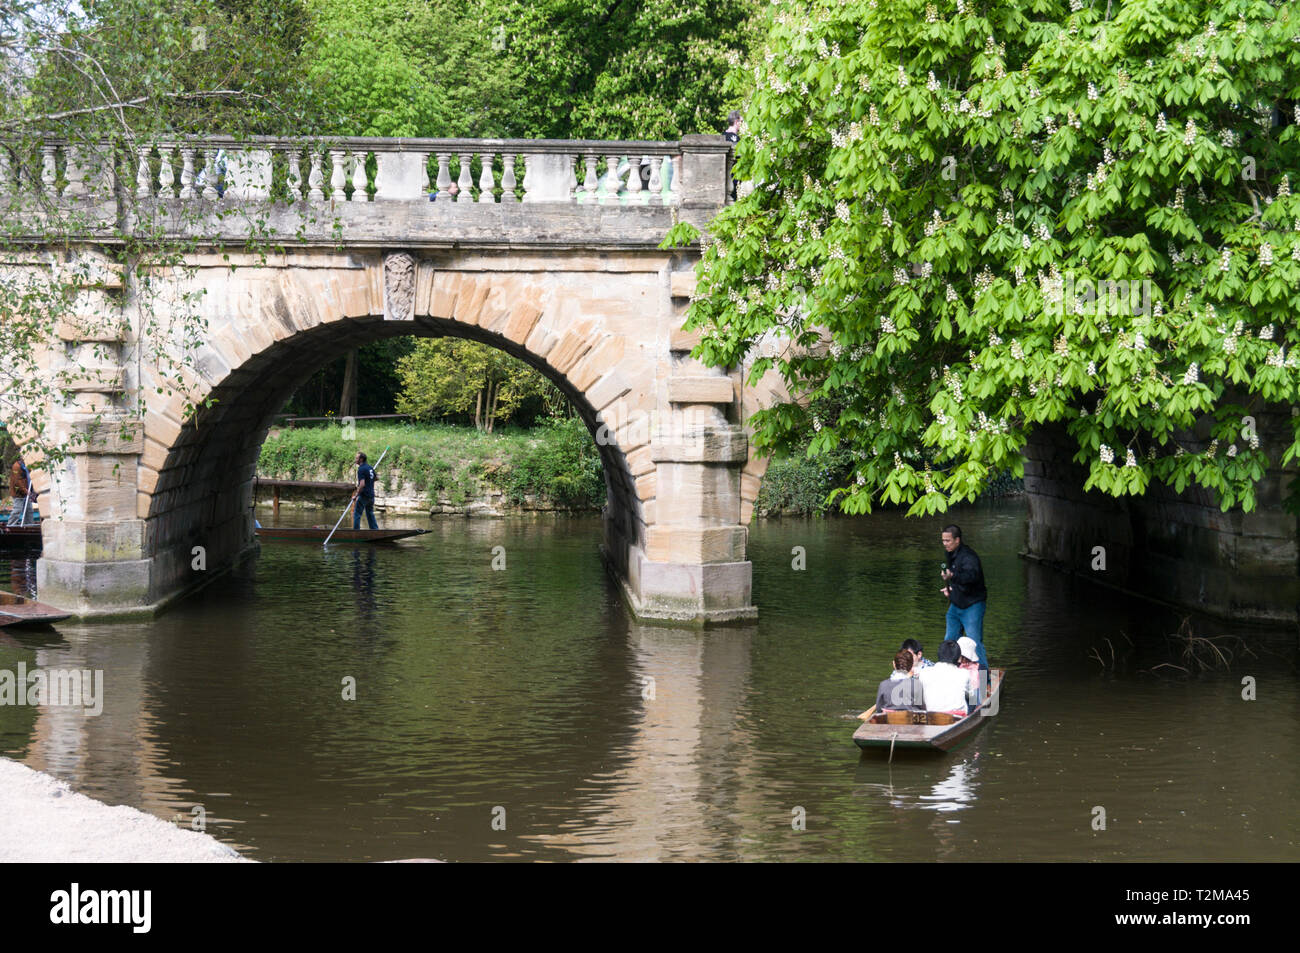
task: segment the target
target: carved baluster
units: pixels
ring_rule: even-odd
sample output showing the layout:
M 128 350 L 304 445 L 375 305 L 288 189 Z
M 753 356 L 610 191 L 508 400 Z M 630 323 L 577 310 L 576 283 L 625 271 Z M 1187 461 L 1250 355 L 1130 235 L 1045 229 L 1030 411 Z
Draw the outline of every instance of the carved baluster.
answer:
M 587 204 L 594 203 L 597 199 L 597 193 L 599 186 L 599 180 L 597 174 L 598 155 L 589 153 L 585 158 L 585 174 L 580 201 Z
M 352 180 L 353 190 L 352 202 L 366 202 L 369 196 L 367 192 L 368 180 L 366 165 L 367 161 L 367 152 L 353 152 L 353 167 Z
M 218 163 L 218 150 L 214 148 L 204 148 L 203 187 L 201 197 L 208 201 L 215 201 L 221 197 L 217 189 L 217 184 L 220 174 Z
M 421 163 L 422 182 L 421 191 L 426 198 L 435 187 L 430 181 L 428 164 L 429 154 L 421 153 L 422 162 Z
M 172 164 L 172 147 L 168 146 L 160 149 L 160 168 L 159 172 L 160 186 L 158 194 L 160 198 L 174 198 L 176 194 L 174 187 L 175 176 Z
M 347 180 L 346 172 L 344 168 L 346 153 L 339 150 L 330 150 L 332 167 L 330 200 L 334 202 L 346 202 L 345 188 Z
M 136 183 L 136 196 L 140 198 L 149 198 L 152 193 L 152 174 L 150 166 L 150 149 L 146 147 L 137 147 L 137 153 L 138 161 Z
M 568 197 L 569 201 L 576 201 L 578 186 L 576 171 L 579 156 L 575 155 L 565 155 L 566 166 L 569 172 L 568 191 Z
M 194 168 L 195 148 L 182 145 L 181 150 L 182 161 L 180 198 L 184 200 L 192 200 L 195 196 L 193 185 L 195 173 Z
M 473 201 L 472 194 L 473 181 L 470 167 L 472 157 L 470 153 L 463 153 L 459 154 L 460 162 L 460 168 L 458 182 L 459 191 L 456 198 L 456 202 L 468 202 Z
M 517 185 L 515 171 L 515 154 L 504 154 L 503 159 L 503 168 L 501 182 L 503 191 L 501 198 L 501 202 L 517 202 L 515 191 Z
M 662 205 L 664 200 L 661 171 L 662 158 L 657 156 L 651 156 L 651 171 L 648 184 L 649 200 L 650 204 Z
M 296 147 L 292 147 L 287 152 L 287 162 L 286 185 L 290 202 L 294 203 L 301 199 L 302 182 L 300 150 Z
M 627 200 L 629 204 L 644 204 L 649 196 L 643 193 L 643 186 L 641 181 L 640 164 L 639 160 L 635 163 L 631 162 L 634 156 L 628 156 L 629 172 L 627 182 L 627 189 L 628 193 Z
M 451 184 L 451 180 L 449 171 L 450 153 L 437 153 L 438 169 L 436 181 L 437 190 L 436 199 L 440 200 L 448 198 L 450 194 L 449 188 Z
M 481 169 L 479 184 L 480 193 L 477 202 L 495 202 L 494 190 L 495 186 L 493 171 L 494 154 L 490 153 L 484 154 L 480 153 Z
M 618 170 L 619 157 L 614 155 L 606 156 L 607 170 L 602 185 L 602 194 L 600 200 L 600 204 L 617 204 L 619 200 L 619 194 L 621 187 L 621 182 Z
M 312 147 L 309 153 L 309 169 L 308 182 L 309 190 L 308 197 L 309 201 L 319 202 L 325 199 L 323 190 L 324 178 L 322 168 L 322 154 L 316 147 Z
M 681 154 L 669 157 L 670 171 L 670 178 L 669 204 L 676 206 L 681 204 L 683 187 Z
M 79 198 L 84 196 L 87 191 L 84 180 L 84 169 L 81 164 L 78 147 L 69 144 L 65 149 L 65 176 L 67 183 L 63 191 L 64 196 L 71 198 Z
M 56 154 L 54 145 L 42 145 L 42 173 L 41 177 L 46 193 L 52 196 L 55 194 L 55 185 L 57 177 L 56 168 Z

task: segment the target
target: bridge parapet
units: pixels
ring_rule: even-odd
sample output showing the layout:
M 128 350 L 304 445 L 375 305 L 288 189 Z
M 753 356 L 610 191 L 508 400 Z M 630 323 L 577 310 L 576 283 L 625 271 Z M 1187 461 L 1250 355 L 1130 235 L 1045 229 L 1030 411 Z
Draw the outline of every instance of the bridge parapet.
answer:
M 500 236 L 500 224 L 572 222 L 576 234 L 613 239 L 620 229 L 634 244 L 649 241 L 676 215 L 702 224 L 728 200 L 729 144 L 720 136 L 697 135 L 674 141 L 341 138 L 335 139 L 206 137 L 90 150 L 83 145 L 52 139 L 29 145 L 0 144 L 0 198 L 21 207 L 24 199 L 84 209 L 93 225 L 97 216 L 106 230 L 118 224 L 117 196 L 173 213 L 175 232 L 203 234 L 204 220 L 232 210 L 270 212 L 269 231 L 304 234 L 297 216 L 276 213 L 325 209 L 356 222 L 396 215 L 405 233 L 422 222 L 444 232 L 459 225 L 469 231 L 457 238 L 473 238 L 476 225 Z M 208 229 L 216 237 L 233 237 L 231 223 Z M 552 237 L 572 239 L 563 228 Z

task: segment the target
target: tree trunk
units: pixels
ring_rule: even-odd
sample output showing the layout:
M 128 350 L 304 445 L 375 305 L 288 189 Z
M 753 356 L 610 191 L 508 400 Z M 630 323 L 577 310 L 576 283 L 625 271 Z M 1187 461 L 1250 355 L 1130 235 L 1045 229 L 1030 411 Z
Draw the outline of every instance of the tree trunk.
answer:
M 497 399 L 500 384 L 495 382 L 490 385 L 490 397 L 487 418 L 487 431 L 489 434 L 493 432 Z
M 338 417 L 356 416 L 358 382 L 357 377 L 357 360 L 358 352 L 354 350 L 348 353 L 345 366 L 344 377 Z
M 484 393 L 481 388 L 477 393 L 476 398 L 476 402 L 474 416 L 474 422 L 476 429 L 482 431 L 483 429 L 481 414 L 483 403 Z

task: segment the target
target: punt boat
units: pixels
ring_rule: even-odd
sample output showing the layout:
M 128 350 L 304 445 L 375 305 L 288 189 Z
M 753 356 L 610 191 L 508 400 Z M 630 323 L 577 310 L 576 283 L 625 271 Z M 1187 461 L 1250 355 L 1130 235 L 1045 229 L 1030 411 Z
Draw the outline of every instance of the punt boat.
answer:
M 22 526 L 7 526 L 0 523 L 0 550 L 35 547 L 39 548 L 42 543 L 41 527 L 37 524 L 30 524 Z
M 988 718 L 997 713 L 1000 692 L 1005 676 L 1005 669 L 992 669 L 988 696 L 978 709 L 961 719 L 945 712 L 878 711 L 875 706 L 858 716 L 863 723 L 854 733 L 853 738 L 856 744 L 863 749 L 886 748 L 892 752 L 894 748 L 927 749 L 947 752 L 968 739 Z
M 333 535 L 331 541 L 380 543 L 398 540 L 427 533 L 428 529 L 382 529 L 376 530 L 339 528 Z M 257 536 L 262 539 L 322 542 L 331 534 L 331 526 L 299 527 L 272 527 L 258 526 L 255 531 Z
M 43 625 L 70 618 L 70 614 L 23 596 L 0 590 L 0 627 L 11 627 L 23 625 Z

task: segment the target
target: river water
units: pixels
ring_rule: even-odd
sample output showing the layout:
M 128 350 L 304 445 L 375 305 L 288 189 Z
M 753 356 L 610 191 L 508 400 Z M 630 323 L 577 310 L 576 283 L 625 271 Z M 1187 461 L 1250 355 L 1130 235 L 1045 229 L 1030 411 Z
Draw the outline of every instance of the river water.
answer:
M 1182 617 L 1023 561 L 1023 503 L 1011 502 L 961 512 L 966 539 L 981 555 L 991 592 L 984 635 L 993 664 L 1009 668 L 1000 713 L 955 753 L 860 753 L 850 738 L 902 638 L 917 637 L 932 658 L 943 630 L 938 521 L 907 520 L 891 512 L 860 519 L 766 521 L 750 530 L 757 623 L 703 632 L 632 622 L 601 565 L 599 519 L 387 520 L 388 525 L 432 525 L 430 534 L 389 547 L 265 543 L 260 555 L 154 621 L 60 625 L 53 632 L 0 632 L 0 666 L 103 669 L 106 704 L 97 718 L 71 708 L 0 706 L 0 753 L 65 779 L 83 793 L 189 825 L 200 807 L 209 833 L 260 860 L 894 860 L 1300 860 L 1300 694 L 1295 631 L 1230 630 L 1193 617 L 1191 626 L 1232 657 L 1230 670 L 1200 671 L 1172 638 Z M 0 580 L 29 587 L 35 563 L 0 560 Z M 281 520 L 309 524 L 322 518 L 298 512 Z M 803 547 L 807 568 L 795 569 L 794 547 Z M 1245 677 L 1254 679 L 1255 700 L 1243 699 Z

